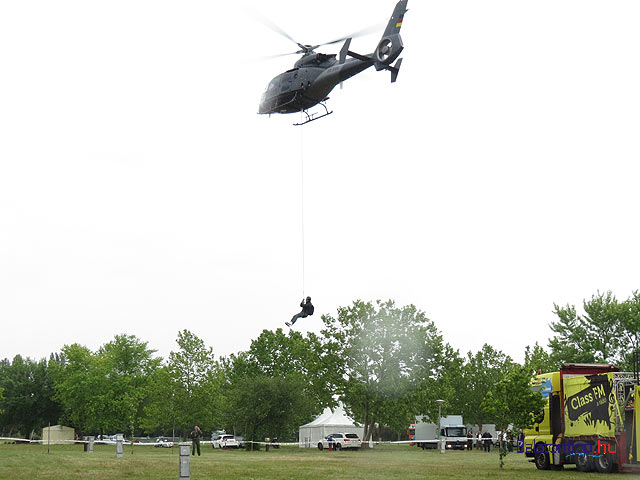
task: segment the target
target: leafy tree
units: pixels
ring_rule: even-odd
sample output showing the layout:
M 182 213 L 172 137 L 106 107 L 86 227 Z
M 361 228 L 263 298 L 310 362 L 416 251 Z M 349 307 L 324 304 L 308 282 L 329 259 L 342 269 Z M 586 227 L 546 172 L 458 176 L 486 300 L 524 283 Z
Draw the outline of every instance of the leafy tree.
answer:
M 511 364 L 505 376 L 497 382 L 486 395 L 482 403 L 482 409 L 493 418 L 497 429 L 503 432 L 512 424 L 520 428 L 530 428 L 533 423 L 534 414 L 543 408 L 544 402 L 540 392 L 531 390 L 530 386 L 531 376 L 529 366 Z M 508 452 L 500 441 L 500 469 L 504 464 L 504 458 Z
M 152 374 L 149 379 L 149 396 L 143 408 L 143 415 L 140 420 L 140 425 L 145 431 L 159 435 L 164 435 L 173 430 L 176 426 L 177 410 L 175 399 L 175 391 L 179 387 L 174 383 L 170 368 L 164 364 Z
M 160 364 L 162 360 L 153 356 L 156 351 L 148 349 L 147 344 L 134 336 L 126 335 L 116 335 L 114 340 L 101 347 L 98 352 L 98 357 L 102 360 L 104 369 L 107 373 L 106 382 L 108 386 L 107 393 L 109 397 L 104 399 L 105 403 L 103 414 L 112 419 L 112 429 L 124 431 L 131 431 L 132 436 L 142 413 L 143 407 L 149 393 L 150 378 Z
M 100 370 L 100 362 L 89 349 L 78 344 L 63 346 L 62 351 L 65 362 L 57 367 L 54 375 L 55 387 L 55 398 L 62 406 L 63 410 L 62 421 L 82 430 L 101 432 L 105 431 L 100 423 L 101 406 L 100 402 L 106 399 L 106 385 L 104 381 L 106 374 Z
M 559 370 L 560 365 L 557 364 L 549 353 L 537 343 L 533 347 L 527 346 L 525 350 L 525 360 L 524 365 L 529 371 L 531 376 L 539 372 L 543 373 L 555 371 Z
M 436 349 L 432 358 L 432 364 L 430 368 L 416 374 L 417 381 L 414 411 L 419 415 L 423 415 L 430 421 L 437 423 L 439 409 L 436 400 L 440 399 L 444 400 L 441 411 L 443 416 L 450 414 L 463 414 L 466 408 L 465 392 L 468 390 L 464 373 L 465 360 L 460 353 L 448 344 L 444 344 L 441 349 Z
M 432 379 L 426 379 L 421 385 L 418 395 L 420 399 L 420 413 L 426 416 L 431 422 L 438 422 L 438 406 L 435 400 L 440 399 L 444 400 L 442 407 L 442 415 L 457 414 L 462 415 L 466 423 L 475 424 L 480 431 L 482 424 L 493 422 L 493 418 L 491 413 L 487 411 L 483 402 L 488 392 L 502 379 L 513 363 L 511 358 L 487 344 L 483 345 L 482 349 L 476 353 L 468 352 L 464 358 L 447 343 L 443 348 L 441 353 L 435 360 L 437 376 Z
M 2 428 L 23 436 L 28 436 L 35 433 L 50 422 L 56 423 L 61 412 L 59 405 L 52 400 L 53 394 L 53 381 L 50 366 L 46 359 L 36 361 L 17 355 L 11 363 L 7 360 L 0 363 L 0 390 L 4 391 L 3 398 L 0 397 L 0 424 Z
M 500 351 L 485 343 L 482 349 L 474 354 L 468 351 L 466 362 L 462 369 L 462 378 L 466 388 L 459 392 L 461 411 L 466 422 L 477 425 L 478 429 L 482 429 L 482 424 L 489 423 L 493 420 L 491 413 L 487 411 L 483 402 L 485 397 L 504 376 L 513 364 L 512 359 Z
M 627 371 L 633 370 L 632 357 L 634 352 L 640 352 L 640 291 L 634 291 L 629 299 L 623 302 L 620 306 L 620 318 L 619 316 L 621 335 L 621 346 L 620 355 L 623 362 L 622 368 Z
M 231 375 L 249 376 L 264 375 L 271 377 L 295 377 L 301 380 L 304 385 L 303 391 L 312 412 L 320 411 L 326 406 L 334 403 L 333 394 L 336 384 L 341 381 L 341 377 L 336 367 L 336 358 L 314 333 L 309 333 L 305 338 L 300 332 L 291 330 L 287 336 L 280 327 L 275 331 L 264 330 L 257 339 L 253 340 L 248 351 L 238 356 L 229 371 Z
M 595 361 L 594 353 L 587 344 L 587 328 L 584 324 L 583 320 L 578 315 L 575 307 L 568 305 L 562 308 L 554 303 L 554 313 L 558 316 L 559 320 L 551 323 L 550 328 L 557 335 L 549 340 L 549 346 L 552 352 L 552 356 L 555 361 L 560 364 L 567 362 L 592 363 Z
M 85 347 L 75 344 L 63 347 L 64 362 L 57 371 L 55 384 L 56 398 L 64 406 L 64 418 L 75 427 L 87 432 L 112 433 L 116 431 L 131 431 L 135 429 L 149 393 L 150 379 L 162 360 L 152 356 L 156 351 L 148 349 L 147 342 L 143 342 L 134 336 L 118 335 L 113 340 L 101 347 L 95 354 Z
M 304 381 L 299 377 L 288 376 L 284 377 L 259 374 L 254 376 L 238 377 L 226 392 L 226 418 L 251 441 L 261 440 L 266 437 L 275 437 L 288 440 L 295 438 L 298 428 L 304 418 L 304 413 L 307 409 L 305 396 L 301 394 L 305 386 Z
M 222 379 L 218 362 L 215 360 L 212 348 L 205 345 L 204 341 L 188 330 L 184 330 L 178 333 L 177 342 L 179 349 L 170 353 L 167 365 L 156 374 L 152 380 L 152 394 L 145 411 L 144 425 L 149 427 L 155 424 L 167 427 L 174 425 L 185 434 L 195 424 L 201 425 L 204 430 L 211 429 L 220 422 L 220 414 L 219 410 Z
M 285 410 L 276 416 L 280 424 L 270 421 L 264 428 L 268 436 L 278 435 L 282 439 L 293 440 L 300 424 L 308 422 L 325 407 L 335 403 L 333 396 L 337 382 L 341 380 L 336 364 L 335 358 L 315 334 L 309 333 L 306 337 L 293 329 L 286 335 L 281 328 L 274 331 L 264 330 L 257 339 L 253 340 L 248 351 L 233 355 L 224 360 L 226 379 L 225 398 L 226 396 L 225 421 L 226 426 L 234 429 L 248 427 L 253 428 L 255 424 L 237 423 L 242 417 L 237 415 L 238 409 L 245 406 L 235 404 L 233 399 L 238 398 L 241 402 L 241 396 L 236 395 L 239 390 L 251 389 L 261 382 L 267 382 L 266 378 L 282 379 L 288 391 L 287 401 L 299 405 L 294 409 Z M 256 427 L 259 435 L 262 427 Z
M 549 340 L 552 360 L 558 365 L 567 362 L 598 363 L 607 363 L 622 364 L 623 368 L 628 367 L 624 362 L 629 360 L 633 351 L 640 346 L 640 295 L 635 291 L 629 299 L 622 302 L 618 301 L 611 291 L 604 293 L 599 292 L 583 302 L 584 315 L 578 314 L 574 306 L 569 305 L 562 307 L 554 304 L 554 312 L 559 319 L 551 323 L 550 327 L 556 335 Z
M 348 307 L 340 307 L 336 318 L 326 314 L 322 317 L 325 327 L 322 333 L 339 361 L 335 365 L 344 378 L 340 391 L 342 399 L 349 414 L 364 425 L 364 441 L 370 440 L 375 424 L 390 426 L 397 431 L 405 430 L 415 413 L 415 385 L 424 378 L 434 378 L 433 361 L 437 351 L 441 348 L 441 338 L 432 322 L 414 306 L 397 307 L 393 301 L 367 303 L 358 300 Z

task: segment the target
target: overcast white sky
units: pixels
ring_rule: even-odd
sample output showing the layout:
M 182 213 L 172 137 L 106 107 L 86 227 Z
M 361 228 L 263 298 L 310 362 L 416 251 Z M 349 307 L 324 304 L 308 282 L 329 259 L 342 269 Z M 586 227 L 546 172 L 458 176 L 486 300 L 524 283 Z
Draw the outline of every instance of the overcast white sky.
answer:
M 451 344 L 465 352 L 489 343 L 520 360 L 525 345 L 548 341 L 553 302 L 579 304 L 600 289 L 624 298 L 640 287 L 639 221 L 640 132 L 640 1 L 411 0 L 403 25 L 404 61 L 397 84 L 389 83 L 389 72 L 366 71 L 332 92 L 329 104 L 335 114 L 301 128 L 291 126 L 299 115 L 257 116 L 259 97 L 271 78 L 294 65 L 294 56 L 253 63 L 254 58 L 293 51 L 297 47 L 252 19 L 258 10 L 303 43 L 320 43 L 389 19 L 395 0 L 232 2 L 196 1 L 3 1 L 0 5 L 0 359 L 20 354 L 39 359 L 74 341 L 95 349 L 120 333 L 137 335 L 164 356 L 174 348 L 177 331 L 187 328 L 205 340 L 219 356 L 246 349 L 263 329 L 276 329 L 297 312 L 302 292 L 301 255 L 301 152 L 304 156 L 305 246 L 305 294 L 312 295 L 317 314 L 296 324 L 303 331 L 320 331 L 320 316 L 356 300 L 395 299 L 399 305 L 412 303 L 427 313 Z M 369 54 L 378 42 L 379 33 L 353 40 L 351 50 Z M 340 44 L 319 49 L 337 54 Z

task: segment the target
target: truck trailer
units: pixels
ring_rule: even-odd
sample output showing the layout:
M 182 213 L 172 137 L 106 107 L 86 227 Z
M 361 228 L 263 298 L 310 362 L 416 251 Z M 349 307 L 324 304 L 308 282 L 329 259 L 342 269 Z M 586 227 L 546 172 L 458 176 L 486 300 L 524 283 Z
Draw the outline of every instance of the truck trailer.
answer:
M 531 458 L 539 470 L 561 469 L 566 465 L 575 465 L 578 470 L 585 472 L 596 470 L 601 473 L 617 471 L 632 471 L 640 473 L 640 429 L 638 425 L 640 408 L 640 385 L 638 373 L 624 373 L 612 365 L 588 364 L 564 364 L 559 371 L 535 376 L 532 380 L 532 388 L 541 392 L 545 402 L 544 408 L 535 417 L 533 427 L 525 431 L 525 441 L 517 445 L 517 451 Z

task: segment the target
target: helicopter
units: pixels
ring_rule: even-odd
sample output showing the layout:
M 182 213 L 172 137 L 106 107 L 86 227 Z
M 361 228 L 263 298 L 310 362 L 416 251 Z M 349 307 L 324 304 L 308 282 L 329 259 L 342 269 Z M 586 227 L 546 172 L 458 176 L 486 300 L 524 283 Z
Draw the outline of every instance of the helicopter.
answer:
M 293 68 L 273 78 L 262 95 L 258 114 L 282 114 L 302 112 L 306 115 L 306 120 L 293 125 L 303 125 L 331 114 L 325 103 L 328 99 L 328 94 L 339 84 L 372 66 L 378 71 L 386 70 L 391 72 L 391 82 L 395 83 L 403 58 L 397 59 L 404 48 L 399 32 L 406 12 L 408 0 L 399 0 L 396 5 L 382 37 L 373 53 L 362 55 L 349 50 L 350 44 L 354 35 L 318 45 L 305 45 L 297 42 L 283 31 L 272 25 L 273 29 L 298 45 L 300 50 L 286 55 L 303 54 L 296 62 Z M 314 50 L 321 46 L 341 42 L 345 40 L 339 55 L 318 53 Z M 308 113 L 308 110 L 318 104 L 325 108 L 325 112 L 320 115 Z M 398 59 L 394 66 L 390 65 Z

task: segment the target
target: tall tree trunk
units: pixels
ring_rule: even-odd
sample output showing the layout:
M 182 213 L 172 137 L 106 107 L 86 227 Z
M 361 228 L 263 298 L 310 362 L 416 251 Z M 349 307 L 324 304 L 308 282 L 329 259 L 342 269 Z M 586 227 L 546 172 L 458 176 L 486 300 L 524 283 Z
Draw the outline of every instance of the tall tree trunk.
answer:
M 369 408 L 368 403 L 365 403 L 364 408 L 364 422 L 363 442 L 368 442 L 370 438 L 371 432 L 370 426 L 369 423 Z

